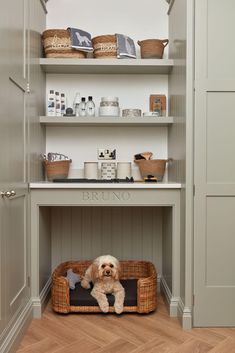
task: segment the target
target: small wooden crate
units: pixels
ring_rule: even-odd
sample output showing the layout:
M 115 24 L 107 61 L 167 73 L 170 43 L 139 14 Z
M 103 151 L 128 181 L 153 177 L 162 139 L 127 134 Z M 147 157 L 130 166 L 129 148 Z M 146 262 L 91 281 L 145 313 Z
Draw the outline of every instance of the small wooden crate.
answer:
M 124 312 L 136 312 L 145 314 L 154 311 L 157 306 L 157 274 L 154 266 L 151 262 L 145 261 L 120 261 L 121 269 L 121 279 L 137 279 L 137 305 L 133 306 L 124 306 Z M 61 264 L 54 270 L 52 277 L 52 306 L 53 310 L 60 313 L 81 312 L 92 312 L 97 313 L 101 311 L 98 305 L 94 306 L 76 306 L 70 305 L 70 292 L 68 279 L 66 277 L 67 270 L 71 269 L 82 277 L 84 275 L 86 270 L 93 261 L 69 261 Z M 114 312 L 114 306 L 109 306 L 109 312 Z

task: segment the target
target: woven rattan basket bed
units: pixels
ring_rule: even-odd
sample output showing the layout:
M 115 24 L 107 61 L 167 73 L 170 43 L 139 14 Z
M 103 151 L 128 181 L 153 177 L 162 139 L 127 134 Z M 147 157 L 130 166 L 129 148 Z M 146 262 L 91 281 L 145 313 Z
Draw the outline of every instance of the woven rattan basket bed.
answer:
M 121 280 L 129 280 L 136 279 L 137 287 L 137 297 L 136 304 L 131 306 L 126 306 L 124 302 L 124 312 L 148 313 L 154 311 L 157 305 L 157 274 L 154 266 L 151 262 L 145 261 L 120 261 L 122 271 L 121 272 Z M 69 261 L 61 264 L 55 269 L 52 275 L 52 306 L 53 310 L 59 313 L 82 312 L 90 312 L 97 313 L 101 311 L 98 305 L 70 305 L 70 297 L 71 291 L 69 287 L 68 279 L 66 277 L 66 273 L 68 269 L 72 269 L 76 273 L 83 276 L 86 270 L 92 261 Z M 114 312 L 114 307 L 110 305 L 109 312 Z

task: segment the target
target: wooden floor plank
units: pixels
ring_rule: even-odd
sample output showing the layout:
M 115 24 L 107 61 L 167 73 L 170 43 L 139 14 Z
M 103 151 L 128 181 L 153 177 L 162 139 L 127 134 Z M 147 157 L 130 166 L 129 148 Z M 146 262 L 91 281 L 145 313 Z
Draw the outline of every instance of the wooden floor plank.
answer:
M 55 340 L 50 338 L 45 338 L 35 343 L 33 343 L 30 345 L 28 345 L 22 349 L 20 349 L 16 352 L 21 353 L 54 353 L 57 349 L 62 348 L 63 350 L 63 346 Z
M 209 352 L 211 353 L 235 353 L 235 339 L 228 337 L 228 338 L 221 342 L 215 347 Z
M 121 353 L 119 352 L 126 353 L 132 353 L 132 352 L 136 347 L 137 346 L 121 338 L 117 340 L 116 340 L 95 352 L 98 353 Z
M 135 350 L 132 352 L 130 353 L 171 353 L 178 345 L 175 344 L 171 342 L 165 342 L 160 335 L 158 337 L 140 346 Z
M 52 353 L 79 353 L 77 352 L 86 353 L 96 353 L 100 347 L 98 345 L 91 341 L 86 338 L 81 338 L 81 339 L 63 347 L 59 349 Z M 44 353 L 47 353 L 47 351 L 44 351 Z
M 189 353 L 187 352 L 194 353 L 208 353 L 213 347 L 203 341 L 195 339 L 191 339 L 185 342 L 178 347 L 174 350 L 173 349 L 172 353 Z
M 204 341 L 205 342 L 213 346 L 217 346 L 216 345 L 226 339 L 226 335 L 224 335 L 222 331 L 218 330 L 216 331 L 212 330 L 209 328 L 195 328 L 189 332 L 194 337 Z

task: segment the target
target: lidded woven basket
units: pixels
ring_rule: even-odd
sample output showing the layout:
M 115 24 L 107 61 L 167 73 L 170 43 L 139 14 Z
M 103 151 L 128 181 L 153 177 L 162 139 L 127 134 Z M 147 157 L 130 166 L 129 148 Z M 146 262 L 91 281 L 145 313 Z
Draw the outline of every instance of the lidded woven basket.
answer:
M 97 58 L 117 58 L 117 45 L 116 36 L 114 35 L 102 35 L 100 36 L 94 37 L 92 40 L 92 42 L 94 50 L 94 57 Z
M 78 50 L 71 47 L 71 40 L 69 31 L 64 29 L 48 29 L 43 32 L 42 37 L 43 45 L 45 53 L 46 58 L 84 58 L 86 57 L 86 53 Z
M 169 40 L 167 39 L 162 40 L 158 39 L 145 39 L 147 40 L 138 41 L 138 45 L 140 46 L 141 56 L 141 58 L 151 59 L 152 58 L 156 58 L 161 59 L 163 56 L 164 49 L 167 45 L 169 42 Z

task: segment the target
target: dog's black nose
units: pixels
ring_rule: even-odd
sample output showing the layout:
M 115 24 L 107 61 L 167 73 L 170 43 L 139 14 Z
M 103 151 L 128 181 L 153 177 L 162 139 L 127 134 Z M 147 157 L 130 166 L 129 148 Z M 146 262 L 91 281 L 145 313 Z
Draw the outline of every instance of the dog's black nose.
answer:
M 111 271 L 110 270 L 106 270 L 106 274 L 109 275 Z

